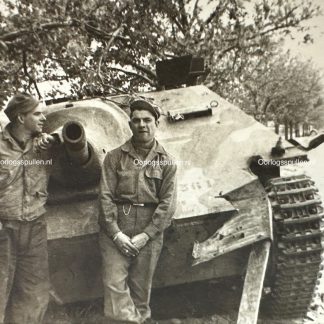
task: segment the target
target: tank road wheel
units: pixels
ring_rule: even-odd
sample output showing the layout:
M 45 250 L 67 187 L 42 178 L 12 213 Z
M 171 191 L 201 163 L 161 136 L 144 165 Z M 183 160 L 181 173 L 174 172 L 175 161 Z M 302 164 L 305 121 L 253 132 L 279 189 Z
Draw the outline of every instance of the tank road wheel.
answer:
M 266 303 L 266 307 L 267 311 L 271 310 L 271 315 L 278 318 L 304 317 L 311 303 L 317 288 L 322 269 L 323 231 L 321 224 L 323 216 L 323 209 L 320 197 L 316 194 L 317 190 L 314 186 L 314 182 L 308 177 L 303 175 L 283 178 L 276 178 L 269 181 L 267 188 L 268 194 L 273 210 L 273 219 L 274 247 L 272 250 L 272 263 L 268 279 L 270 280 L 271 292 Z

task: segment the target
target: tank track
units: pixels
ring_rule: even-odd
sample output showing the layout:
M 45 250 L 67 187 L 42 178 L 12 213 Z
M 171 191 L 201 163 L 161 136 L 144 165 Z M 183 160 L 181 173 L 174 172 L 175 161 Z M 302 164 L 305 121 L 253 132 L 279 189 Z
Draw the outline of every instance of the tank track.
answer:
M 266 308 L 270 307 L 272 316 L 280 319 L 306 316 L 308 310 L 316 293 L 317 288 L 323 267 L 322 260 L 324 229 L 321 228 L 323 216 L 323 209 L 321 201 L 313 182 L 309 177 L 303 175 L 301 176 L 295 176 L 271 179 L 266 189 L 270 200 L 273 212 L 274 240 L 274 247 L 272 254 L 272 264 L 270 277 L 271 293 Z

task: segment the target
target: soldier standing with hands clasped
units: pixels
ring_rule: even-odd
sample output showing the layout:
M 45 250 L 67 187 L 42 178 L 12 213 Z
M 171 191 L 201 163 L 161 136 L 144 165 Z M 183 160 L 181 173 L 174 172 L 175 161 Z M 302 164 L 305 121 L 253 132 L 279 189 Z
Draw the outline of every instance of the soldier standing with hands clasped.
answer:
M 153 276 L 163 244 L 163 231 L 169 226 L 176 207 L 176 166 L 170 156 L 156 140 L 155 135 L 158 125 L 160 114 L 157 108 L 145 100 L 134 100 L 130 106 L 131 112 L 129 125 L 134 136 L 125 143 L 107 154 L 103 166 L 100 191 L 100 244 L 103 261 L 103 277 L 105 302 L 104 307 L 105 314 L 110 323 L 150 323 L 151 313 L 149 303 Z

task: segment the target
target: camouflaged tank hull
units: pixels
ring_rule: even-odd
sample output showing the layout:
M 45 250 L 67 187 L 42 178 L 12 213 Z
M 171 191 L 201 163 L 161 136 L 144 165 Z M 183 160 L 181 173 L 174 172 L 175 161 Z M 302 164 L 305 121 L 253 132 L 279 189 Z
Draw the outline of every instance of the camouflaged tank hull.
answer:
M 178 166 L 178 206 L 172 225 L 165 233 L 164 247 L 154 279 L 154 287 L 161 287 L 232 276 L 244 276 L 250 261 L 251 249 L 258 243 L 271 242 L 271 256 L 268 266 L 268 285 L 273 288 L 270 297 L 279 313 L 289 316 L 290 308 L 296 307 L 305 313 L 311 300 L 320 264 L 321 241 L 322 233 L 318 226 L 322 211 L 320 199 L 316 195 L 311 181 L 307 182 L 300 178 L 296 188 L 291 183 L 292 179 L 284 179 L 284 189 L 278 181 L 266 188 L 265 183 L 270 179 L 280 177 L 280 167 L 270 161 L 299 161 L 308 159 L 306 152 L 287 142 L 283 141 L 284 155 L 273 157 L 270 152 L 279 138 L 276 134 L 204 86 L 190 87 L 142 94 L 160 106 L 163 112 L 156 137 L 174 157 Z M 102 296 L 101 263 L 97 239 L 98 225 L 98 210 L 97 199 L 100 168 L 106 153 L 124 143 L 131 135 L 128 125 L 127 94 L 103 99 L 93 99 L 47 106 L 46 132 L 54 132 L 69 121 L 77 121 L 83 125 L 91 152 L 91 160 L 85 165 L 76 167 L 68 163 L 64 157 L 64 146 L 57 162 L 54 166 L 49 188 L 49 198 L 47 210 L 52 296 L 57 302 L 66 303 Z M 305 287 L 308 289 L 303 303 L 296 304 L 297 287 L 293 284 L 282 290 L 277 287 L 283 280 L 284 273 L 283 268 L 297 266 L 297 273 L 290 278 L 301 278 L 306 275 L 303 269 L 311 259 L 314 269 Z M 285 310 L 275 300 L 282 300 L 288 296 L 292 296 Z M 305 232 L 310 233 L 315 242 L 311 243 Z

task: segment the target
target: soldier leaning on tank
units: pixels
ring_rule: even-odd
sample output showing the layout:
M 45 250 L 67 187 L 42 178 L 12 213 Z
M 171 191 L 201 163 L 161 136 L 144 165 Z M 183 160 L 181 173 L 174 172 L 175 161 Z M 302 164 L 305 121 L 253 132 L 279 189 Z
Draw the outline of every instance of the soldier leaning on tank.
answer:
M 60 140 L 54 136 L 42 133 L 42 129 L 45 119 L 40 102 L 30 95 L 23 93 L 18 93 L 12 97 L 4 111 L 10 122 L 0 134 L 0 270 L 0 323 L 28 324 L 41 323 L 47 307 L 49 298 L 49 279 L 46 222 L 44 216 L 47 195 L 48 167 L 44 163 L 50 159 L 48 148 Z M 34 164 L 24 163 L 28 161 Z
M 130 105 L 131 112 L 129 125 L 133 134 L 132 138 L 121 146 L 108 153 L 104 161 L 100 189 L 100 244 L 103 261 L 104 311 L 109 323 L 152 323 L 149 303 L 153 276 L 161 250 L 163 242 L 163 232 L 170 224 L 176 205 L 176 166 L 172 161 L 170 156 L 156 140 L 155 135 L 160 114 L 156 108 L 144 100 L 136 100 Z

